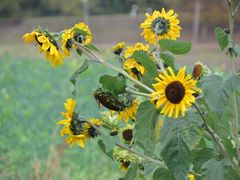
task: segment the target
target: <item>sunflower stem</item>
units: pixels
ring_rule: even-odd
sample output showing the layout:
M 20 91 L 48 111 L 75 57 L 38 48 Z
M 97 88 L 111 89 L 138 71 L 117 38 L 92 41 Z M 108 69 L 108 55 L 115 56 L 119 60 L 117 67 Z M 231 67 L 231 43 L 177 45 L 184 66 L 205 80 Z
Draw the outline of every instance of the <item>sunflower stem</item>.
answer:
M 240 162 L 240 147 L 238 139 L 238 112 L 236 96 L 236 92 L 237 91 L 233 90 L 233 107 L 232 116 L 233 114 L 232 123 L 232 130 L 234 137 L 236 145 L 237 153 L 237 157 L 239 164 Z M 229 32 L 229 38 L 232 44 L 234 44 L 233 40 L 234 28 L 235 17 L 238 11 L 239 11 L 240 5 L 240 1 L 234 9 L 234 4 L 233 0 L 228 0 L 228 7 L 229 25 L 230 34 Z M 231 76 L 234 77 L 235 71 L 233 59 L 233 58 L 230 54 L 230 64 Z M 234 82 L 232 79 L 232 85 L 234 88 Z
M 151 98 L 151 95 L 149 94 L 136 91 L 132 90 L 128 88 L 126 88 L 126 92 L 136 95 L 143 96 L 144 97 Z
M 160 67 L 162 72 L 164 70 L 165 70 L 164 66 L 160 59 L 161 55 L 160 45 L 159 47 L 158 42 L 158 33 L 157 35 L 158 29 L 158 24 L 160 23 L 157 23 L 155 27 L 155 32 L 156 46 L 156 53 L 157 57 L 156 58 L 157 63 Z
M 222 145 L 222 141 L 220 137 L 208 126 L 206 121 L 203 115 L 199 109 L 196 105 L 197 104 L 193 104 L 193 105 L 199 114 L 203 122 L 204 128 L 205 131 L 211 136 L 214 141 L 219 147 L 220 150 L 223 154 L 225 158 L 229 159 L 232 164 L 232 168 L 233 167 L 235 171 L 238 175 L 240 178 L 240 169 L 238 167 L 238 162 L 234 157 L 232 160 L 231 156 L 230 158 L 223 144 Z

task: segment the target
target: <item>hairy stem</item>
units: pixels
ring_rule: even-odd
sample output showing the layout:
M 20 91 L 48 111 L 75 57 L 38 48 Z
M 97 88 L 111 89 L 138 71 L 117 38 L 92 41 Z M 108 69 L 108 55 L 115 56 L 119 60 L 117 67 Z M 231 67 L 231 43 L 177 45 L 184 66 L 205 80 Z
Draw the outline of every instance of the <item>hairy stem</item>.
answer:
M 146 93 L 144 93 L 137 91 L 132 90 L 128 88 L 126 88 L 126 92 L 136 95 L 143 96 L 144 97 L 151 98 L 151 95 Z

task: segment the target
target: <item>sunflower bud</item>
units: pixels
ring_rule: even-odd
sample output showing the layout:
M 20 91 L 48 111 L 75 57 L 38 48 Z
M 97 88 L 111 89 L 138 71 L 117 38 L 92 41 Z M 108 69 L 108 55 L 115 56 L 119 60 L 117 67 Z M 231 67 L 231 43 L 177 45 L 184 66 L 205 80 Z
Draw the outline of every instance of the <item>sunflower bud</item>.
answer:
M 198 62 L 199 63 L 195 63 L 192 74 L 193 78 L 198 79 L 199 79 L 203 76 L 204 72 L 204 65 L 202 63 Z

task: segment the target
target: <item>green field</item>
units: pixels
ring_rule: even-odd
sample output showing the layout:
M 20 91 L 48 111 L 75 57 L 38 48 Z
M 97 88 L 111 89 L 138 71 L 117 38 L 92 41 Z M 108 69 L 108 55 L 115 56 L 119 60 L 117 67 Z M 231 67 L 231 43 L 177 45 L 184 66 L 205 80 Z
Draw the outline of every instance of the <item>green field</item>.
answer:
M 118 168 L 118 163 L 110 160 L 102 153 L 97 144 L 97 140 L 93 140 L 89 141 L 83 150 L 76 146 L 72 149 L 68 146 L 64 147 L 63 138 L 59 135 L 60 127 L 56 127 L 56 123 L 62 118 L 59 112 L 64 111 L 63 104 L 66 98 L 71 97 L 72 86 L 69 81 L 69 77 L 73 72 L 82 62 L 82 60 L 65 60 L 64 65 L 53 70 L 50 63 L 42 59 L 15 59 L 6 54 L 0 57 L 0 121 L 0 179 L 44 179 L 49 177 L 51 179 L 97 179 L 116 179 L 122 175 Z M 94 90 L 98 87 L 98 78 L 93 78 L 106 72 L 105 68 L 97 64 L 91 64 L 90 68 L 79 77 L 77 89 L 78 89 L 77 99 L 78 103 L 78 109 L 82 115 L 89 117 L 99 117 L 99 109 L 92 95 Z

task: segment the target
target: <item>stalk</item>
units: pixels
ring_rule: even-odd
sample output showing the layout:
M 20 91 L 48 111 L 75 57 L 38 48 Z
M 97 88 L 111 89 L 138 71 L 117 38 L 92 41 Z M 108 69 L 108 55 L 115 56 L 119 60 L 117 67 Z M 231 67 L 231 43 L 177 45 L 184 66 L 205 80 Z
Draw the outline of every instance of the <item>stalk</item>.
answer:
M 237 157 L 239 164 L 240 162 L 240 149 L 238 139 L 238 112 L 237 105 L 236 92 L 237 91 L 233 90 L 233 110 L 232 115 L 233 113 L 232 124 L 232 131 L 234 136 L 237 152 Z M 236 14 L 237 16 L 238 9 L 240 5 L 240 1 L 238 4 L 234 9 L 234 5 L 233 0 L 228 0 L 228 7 L 229 25 L 229 31 L 230 29 L 229 37 L 230 41 L 233 41 L 230 43 L 233 43 L 234 25 L 235 19 Z M 230 56 L 230 68 L 232 77 L 234 77 L 235 71 L 233 59 L 234 58 Z M 234 80 L 232 83 L 232 84 L 234 88 Z

